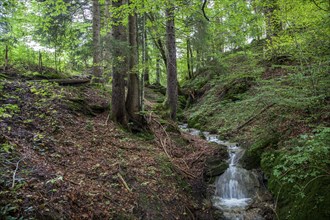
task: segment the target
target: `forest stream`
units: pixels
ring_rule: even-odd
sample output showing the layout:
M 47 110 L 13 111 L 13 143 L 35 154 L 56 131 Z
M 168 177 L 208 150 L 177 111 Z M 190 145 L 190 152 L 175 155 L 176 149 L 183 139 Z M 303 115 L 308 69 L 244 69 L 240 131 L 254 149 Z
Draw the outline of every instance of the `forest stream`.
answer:
M 220 140 L 218 135 L 210 134 L 209 132 L 205 132 L 192 128 L 188 128 L 187 124 L 180 125 L 180 129 L 193 135 L 199 135 L 204 136 L 207 141 L 226 146 L 229 156 L 228 162 L 229 166 L 224 173 L 216 178 L 214 184 L 215 191 L 211 200 L 214 207 L 222 211 L 223 219 L 234 220 L 250 219 L 259 220 L 266 219 L 257 212 L 252 212 L 248 211 L 254 203 L 263 202 L 260 198 L 260 194 L 264 194 L 265 192 L 260 174 L 253 170 L 247 170 L 242 167 L 239 162 L 246 151 L 235 143 Z

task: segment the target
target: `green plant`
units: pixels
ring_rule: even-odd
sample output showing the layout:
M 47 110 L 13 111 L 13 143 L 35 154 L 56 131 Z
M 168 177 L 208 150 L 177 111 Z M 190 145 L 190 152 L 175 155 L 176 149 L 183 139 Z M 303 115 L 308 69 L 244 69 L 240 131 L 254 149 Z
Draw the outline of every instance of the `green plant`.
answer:
M 308 219 L 312 218 L 319 219 L 326 219 L 330 217 L 330 213 L 325 211 L 330 204 L 329 191 L 330 175 L 329 171 L 330 167 L 330 127 L 321 127 L 315 130 L 313 134 L 305 134 L 295 139 L 285 142 L 286 147 L 279 150 L 263 154 L 261 163 L 263 168 L 269 176 L 269 187 L 276 197 L 277 205 L 279 206 L 280 216 L 290 219 Z
M 4 142 L 1 146 L 1 149 L 7 153 L 8 153 L 13 150 L 15 146 L 7 142 L 5 144 Z
M 12 116 L 16 113 L 20 110 L 18 105 L 16 104 L 4 104 L 4 105 L 0 107 L 0 118 L 9 118 L 14 117 Z
M 330 167 L 330 128 L 328 127 L 316 129 L 315 134 L 309 135 L 305 134 L 300 136 L 298 139 L 292 140 L 288 144 L 292 146 L 289 151 L 280 155 L 278 159 L 280 163 L 274 167 L 273 171 L 273 175 L 277 178 L 281 180 L 284 184 L 297 183 L 307 184 L 306 181 L 310 181 L 314 178 L 319 177 L 323 175 L 330 177 L 330 173 L 327 172 Z M 296 185 L 297 188 L 302 190 L 307 186 L 303 185 Z

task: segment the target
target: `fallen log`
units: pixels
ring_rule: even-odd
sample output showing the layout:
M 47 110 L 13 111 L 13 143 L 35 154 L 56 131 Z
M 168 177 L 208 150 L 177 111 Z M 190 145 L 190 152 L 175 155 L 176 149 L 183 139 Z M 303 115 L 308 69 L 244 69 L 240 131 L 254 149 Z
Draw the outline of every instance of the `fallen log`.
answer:
M 85 84 L 90 83 L 91 80 L 87 78 L 83 79 L 51 79 L 47 81 L 52 82 L 56 82 L 60 85 L 66 86 L 67 85 L 74 85 Z
M 69 101 L 68 105 L 70 109 L 74 111 L 78 111 L 83 113 L 87 115 L 90 115 L 95 116 L 99 113 L 101 113 L 108 110 L 110 106 L 108 102 L 100 103 L 94 103 L 84 100 L 86 99 L 80 98 L 67 98 L 67 101 Z

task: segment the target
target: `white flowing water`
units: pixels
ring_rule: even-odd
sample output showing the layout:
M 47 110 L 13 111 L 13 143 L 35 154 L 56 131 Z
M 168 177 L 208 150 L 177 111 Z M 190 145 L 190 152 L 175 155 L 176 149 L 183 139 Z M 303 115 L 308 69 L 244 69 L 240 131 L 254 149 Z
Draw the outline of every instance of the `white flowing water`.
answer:
M 210 142 L 221 144 L 227 146 L 229 157 L 228 161 L 229 165 L 228 169 L 220 176 L 216 178 L 215 183 L 215 193 L 212 199 L 213 206 L 223 211 L 224 218 L 229 220 L 236 219 L 234 220 L 253 219 L 263 219 L 260 215 L 246 217 L 246 210 L 248 206 L 252 203 L 255 195 L 260 184 L 256 174 L 243 168 L 239 165 L 239 161 L 244 154 L 244 150 L 236 144 L 220 140 L 217 135 L 213 135 L 208 132 L 202 132 L 196 129 L 188 128 L 186 124 L 184 124 L 179 127 L 183 130 L 193 135 L 203 135 Z

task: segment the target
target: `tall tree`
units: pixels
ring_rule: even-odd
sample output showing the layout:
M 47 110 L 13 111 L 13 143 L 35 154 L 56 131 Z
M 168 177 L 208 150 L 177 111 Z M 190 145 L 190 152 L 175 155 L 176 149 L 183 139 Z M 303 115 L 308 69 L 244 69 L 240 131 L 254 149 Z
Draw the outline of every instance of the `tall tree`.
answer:
M 104 51 L 102 60 L 105 62 L 104 65 L 105 66 L 103 74 L 105 81 L 108 81 L 111 76 L 111 71 L 110 71 L 112 64 L 111 48 L 112 36 L 112 29 L 110 24 L 111 18 L 110 8 L 112 0 L 106 0 L 105 3 L 104 11 L 105 23 L 105 30 L 106 34 L 104 42 L 104 47 L 103 49 Z
M 190 42 L 190 40 L 188 37 L 186 41 L 187 45 L 187 52 L 186 50 L 187 58 L 187 65 L 188 73 L 188 77 L 190 80 L 193 76 L 193 61 L 192 63 L 193 57 L 192 50 Z
M 101 82 L 102 80 L 102 76 L 101 61 L 102 57 L 101 54 L 100 33 L 101 26 L 100 21 L 100 5 L 99 0 L 93 0 L 93 74 L 94 78 L 93 81 L 96 82 Z
M 128 90 L 126 102 L 126 109 L 130 119 L 134 121 L 139 121 L 140 115 L 138 114 L 140 110 L 140 104 L 139 81 L 137 65 L 138 63 L 137 38 L 137 16 L 135 12 L 133 12 L 133 13 L 129 15 L 129 45 L 130 49 L 129 58 L 129 63 L 128 86 Z
M 126 125 L 127 121 L 125 105 L 125 81 L 124 79 L 126 71 L 125 64 L 126 66 L 126 55 L 125 50 L 123 53 L 123 45 L 125 45 L 127 40 L 125 32 L 126 32 L 125 28 L 120 20 L 119 16 L 114 16 L 114 20 L 113 31 L 112 30 L 113 35 L 113 39 L 115 43 L 113 47 L 113 60 L 114 58 L 113 67 L 112 92 L 112 119 L 117 122 Z M 116 1 L 112 1 L 112 4 L 115 9 L 117 9 L 123 5 L 124 5 L 125 0 L 120 0 Z
M 143 78 L 144 84 L 148 85 L 150 83 L 149 80 L 149 75 L 148 60 L 149 56 L 148 55 L 147 35 L 146 24 L 146 15 L 144 12 L 142 19 L 142 54 L 143 60 L 142 58 L 143 64 Z
M 170 115 L 171 119 L 176 120 L 177 107 L 178 95 L 177 69 L 176 56 L 176 44 L 175 31 L 174 12 L 175 8 L 173 4 L 171 2 L 170 4 L 166 10 L 166 42 L 168 54 L 167 65 L 167 99 L 170 109 Z

